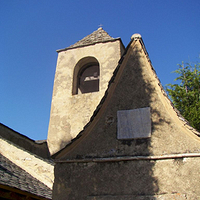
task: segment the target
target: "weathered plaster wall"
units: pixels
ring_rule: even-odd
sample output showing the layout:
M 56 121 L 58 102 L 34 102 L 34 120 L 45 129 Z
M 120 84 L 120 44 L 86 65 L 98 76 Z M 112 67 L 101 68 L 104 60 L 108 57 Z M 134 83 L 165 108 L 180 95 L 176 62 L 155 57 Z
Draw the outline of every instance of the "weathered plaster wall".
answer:
M 50 156 L 46 141 L 43 141 L 39 143 L 24 136 L 2 124 L 0 124 L 0 154 L 7 158 L 12 162 L 23 169 L 37 179 L 46 185 L 50 188 L 52 188 L 54 180 L 54 164 L 52 160 L 51 161 Z
M 122 52 L 122 45 L 119 39 L 111 42 L 101 43 L 96 43 L 98 44 L 63 51 L 58 54 L 58 58 L 55 77 L 54 81 L 54 85 L 52 101 L 50 118 L 48 136 L 48 144 L 51 154 L 55 153 L 64 147 L 82 130 L 84 126 L 89 120 L 93 112 L 104 94 L 105 90 L 107 89 L 107 85 L 118 62 L 121 56 Z M 94 57 L 98 60 L 100 67 L 100 92 L 88 93 L 84 94 L 72 95 L 72 87 L 74 67 L 76 66 L 77 62 L 83 58 L 90 56 Z
M 71 200 L 76 199 L 105 200 L 130 200 L 134 199 L 138 200 L 151 199 L 182 199 L 192 199 L 196 200 L 200 198 L 200 187 L 199 189 L 200 181 L 200 171 L 198 170 L 200 167 L 200 157 L 196 158 L 171 159 L 161 160 L 139 160 L 131 161 L 109 162 L 105 162 L 99 163 L 95 162 L 83 163 L 66 163 L 57 163 L 55 169 L 55 176 L 58 177 L 55 181 L 53 193 L 53 199 L 63 200 L 67 199 Z
M 143 49 L 139 40 L 132 42 L 116 75 L 114 81 L 109 88 L 104 103 L 100 105 L 100 109 L 91 122 L 73 143 L 56 156 L 55 179 L 53 199 L 63 199 L 67 197 L 70 199 L 95 199 L 99 200 L 104 199 L 174 199 L 200 199 L 200 193 L 199 187 L 200 181 L 200 171 L 198 170 L 200 166 L 200 140 L 185 124 L 185 122 L 180 120 L 177 114 L 164 93 L 148 59 L 146 53 Z M 152 124 L 151 137 L 145 139 L 117 140 L 117 111 L 134 109 L 144 107 L 150 107 Z M 194 153 L 198 157 L 191 157 Z M 129 161 L 124 161 L 129 157 Z M 182 157 L 182 154 L 188 154 Z M 108 162 L 109 158 L 112 161 Z
M 91 124 L 77 141 L 81 141 L 75 149 L 62 158 L 62 160 L 69 159 L 80 159 L 100 157 L 132 156 L 145 155 L 166 155 L 176 153 L 186 153 L 191 152 L 196 153 L 200 153 L 200 138 L 187 128 L 184 123 L 179 118 L 167 98 L 163 93 L 162 88 L 158 85 L 160 84 L 144 52 L 141 48 L 139 41 L 133 43 L 126 55 L 113 84 L 109 88 L 107 97 L 103 105 L 101 105 L 101 109 Z M 117 140 L 117 110 L 128 110 L 144 107 L 150 107 L 152 124 L 151 137 L 146 139 L 126 140 Z M 84 139 L 84 134 L 87 135 L 86 139 L 81 140 L 82 136 Z M 95 124 L 93 128 L 89 129 L 94 125 Z
M 21 147 L 13 144 L 0 137 L 0 154 L 1 154 L 7 158 L 12 162 L 21 168 L 40 181 L 46 185 L 50 188 L 52 188 L 54 180 L 54 163 L 48 159 L 45 159 L 41 158 L 30 152 L 26 151 Z
M 51 159 L 50 158 L 50 154 L 48 148 L 47 143 L 45 140 L 41 141 L 36 141 L 32 140 L 29 138 L 15 131 L 4 125 L 0 123 L 0 136 L 8 141 L 9 141 L 14 144 L 21 147 L 25 150 L 26 150 L 43 158 Z

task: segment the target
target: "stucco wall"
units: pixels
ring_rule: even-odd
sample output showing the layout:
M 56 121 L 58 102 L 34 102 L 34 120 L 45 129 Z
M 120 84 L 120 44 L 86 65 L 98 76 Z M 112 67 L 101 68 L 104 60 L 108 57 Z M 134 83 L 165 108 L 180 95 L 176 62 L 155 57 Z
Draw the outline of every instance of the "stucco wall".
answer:
M 45 159 L 40 157 L 35 154 L 25 150 L 24 148 L 13 144 L 13 143 L 4 139 L 0 137 L 0 154 L 1 154 L 7 158 L 12 162 L 27 172 L 35 178 L 37 179 L 52 189 L 53 184 L 54 180 L 54 162 L 49 159 Z M 26 141 L 21 139 L 21 141 L 25 143 Z
M 58 54 L 58 58 L 55 77 L 54 81 L 54 85 L 52 101 L 50 118 L 48 136 L 48 144 L 51 154 L 55 153 L 64 147 L 82 130 L 84 126 L 89 120 L 92 114 L 102 97 L 103 96 L 113 72 L 117 65 L 122 53 L 122 45 L 120 40 L 110 42 L 102 43 L 96 43 L 98 44 L 63 51 Z M 88 93 L 84 94 L 72 95 L 72 88 L 74 68 L 79 60 L 89 56 L 95 57 L 98 61 L 100 66 L 100 88 L 99 92 Z
M 137 40 L 132 42 L 117 73 L 107 92 L 104 102 L 100 105 L 100 109 L 90 123 L 73 143 L 55 156 L 56 160 L 54 190 L 53 199 L 95 199 L 99 200 L 106 199 L 173 199 L 199 199 L 200 193 L 199 185 L 200 183 L 200 171 L 198 170 L 200 166 L 200 139 L 185 124 L 179 117 L 175 111 L 169 100 L 165 95 L 145 51 L 141 45 L 142 41 Z M 139 139 L 121 140 L 117 140 L 117 110 L 129 110 L 144 107 L 150 107 L 151 115 L 151 137 Z M 198 157 L 191 157 L 194 155 Z M 126 160 L 127 157 L 131 159 Z
M 200 187 L 199 189 L 200 181 L 200 170 L 199 172 L 200 164 L 200 157 L 197 158 L 190 158 L 155 160 L 139 160 L 131 161 L 109 162 L 97 163 L 99 162 L 79 163 L 57 163 L 55 169 L 55 181 L 53 193 L 53 200 L 78 199 L 104 200 L 109 199 L 113 200 L 148 199 L 200 199 Z
M 19 133 L 4 125 L 0 123 L 0 137 L 1 137 L 20 147 L 24 148 L 23 149 L 28 151 L 41 157 L 46 159 L 50 159 L 50 156 L 48 148 L 47 143 L 45 140 L 41 141 L 35 141 Z
M 101 105 L 101 109 L 88 128 L 85 129 L 82 135 L 78 140 L 81 141 L 75 149 L 63 157 L 62 160 L 69 159 L 80 159 L 100 157 L 132 156 L 161 155 L 166 155 L 176 153 L 185 153 L 189 152 L 198 153 L 200 152 L 200 138 L 197 136 L 185 126 L 184 122 L 180 120 L 170 103 L 167 97 L 163 93 L 162 89 L 159 84 L 160 84 L 145 54 L 141 48 L 139 41 L 133 43 L 126 55 L 113 84 L 110 87 L 105 102 Z M 151 117 L 151 137 L 143 139 L 121 140 L 117 140 L 117 110 L 128 110 L 145 107 L 150 107 Z M 88 134 L 86 139 L 81 140 L 87 134 Z

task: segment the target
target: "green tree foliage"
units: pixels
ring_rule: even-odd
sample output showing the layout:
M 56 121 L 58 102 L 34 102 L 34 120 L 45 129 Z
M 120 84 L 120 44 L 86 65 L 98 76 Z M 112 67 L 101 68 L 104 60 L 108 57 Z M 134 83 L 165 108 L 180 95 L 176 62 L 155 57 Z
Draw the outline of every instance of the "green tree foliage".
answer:
M 191 126 L 192 126 L 199 131 L 200 131 L 200 63 L 194 64 L 195 65 L 181 63 L 183 64 L 178 66 L 180 67 L 173 73 L 179 74 L 178 75 L 178 77 L 174 80 L 179 82 L 179 84 L 168 84 L 166 89 L 168 94 L 170 97 L 174 105 L 180 112 L 184 118 L 188 120 Z

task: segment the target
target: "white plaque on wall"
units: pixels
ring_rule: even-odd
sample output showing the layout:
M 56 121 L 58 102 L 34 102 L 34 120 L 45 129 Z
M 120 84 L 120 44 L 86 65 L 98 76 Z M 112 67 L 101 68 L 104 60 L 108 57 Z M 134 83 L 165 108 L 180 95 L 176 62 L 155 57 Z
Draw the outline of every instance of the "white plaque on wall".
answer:
M 118 127 L 117 134 L 117 138 L 120 139 L 132 139 L 143 138 L 147 138 L 151 136 L 151 124 L 150 107 L 146 107 L 144 108 L 135 109 L 131 110 L 123 110 L 117 111 Z

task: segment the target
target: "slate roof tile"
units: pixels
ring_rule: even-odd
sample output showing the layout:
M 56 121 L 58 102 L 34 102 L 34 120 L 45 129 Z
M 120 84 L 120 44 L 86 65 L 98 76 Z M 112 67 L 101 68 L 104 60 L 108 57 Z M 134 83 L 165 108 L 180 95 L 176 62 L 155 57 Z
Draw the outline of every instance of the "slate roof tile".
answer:
M 104 42 L 113 41 L 117 39 L 118 39 L 120 38 L 116 38 L 116 39 L 112 37 L 104 30 L 101 27 L 99 28 L 95 31 L 89 35 L 85 37 L 79 41 L 72 45 L 64 49 L 61 49 L 56 52 L 58 52 L 69 49 L 80 47 L 91 45 L 97 43 Z
M 26 192 L 42 197 L 49 199 L 53 198 L 52 197 L 52 190 L 49 188 L 44 184 L 33 177 L 28 173 L 24 170 L 19 167 L 13 163 L 8 159 L 2 155 L 0 153 L 0 184 L 4 185 L 21 190 L 22 191 Z

